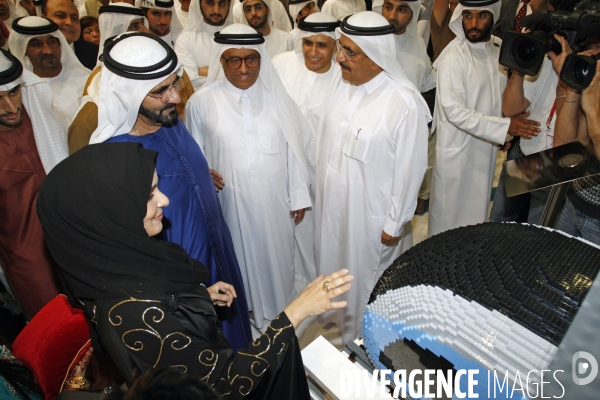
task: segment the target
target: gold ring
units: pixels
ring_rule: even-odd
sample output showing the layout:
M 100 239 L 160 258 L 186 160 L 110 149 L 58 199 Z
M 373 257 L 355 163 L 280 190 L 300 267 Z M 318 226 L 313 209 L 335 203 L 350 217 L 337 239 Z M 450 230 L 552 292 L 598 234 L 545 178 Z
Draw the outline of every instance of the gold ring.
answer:
M 328 292 L 332 290 L 332 288 L 329 281 L 326 281 L 324 282 L 322 287 L 325 292 Z

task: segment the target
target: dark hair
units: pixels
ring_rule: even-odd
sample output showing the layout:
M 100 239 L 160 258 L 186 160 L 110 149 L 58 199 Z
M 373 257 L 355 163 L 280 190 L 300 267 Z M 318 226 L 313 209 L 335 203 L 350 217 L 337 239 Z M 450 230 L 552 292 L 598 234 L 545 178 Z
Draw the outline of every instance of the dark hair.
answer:
M 36 382 L 32 372 L 26 367 L 22 365 L 15 359 L 0 359 L 0 376 L 10 385 L 14 388 L 18 395 L 24 399 L 29 399 L 31 395 L 35 395 L 43 399 L 44 395 L 41 389 Z M 4 339 L 0 337 L 0 347 L 5 345 L 8 350 L 10 350 L 7 343 Z
M 104 400 L 218 400 L 219 398 L 208 385 L 200 381 L 199 377 L 183 373 L 182 370 L 176 367 L 156 370 L 150 370 L 135 379 L 130 389 L 126 392 L 115 390 L 108 395 Z
M 98 24 L 98 19 L 94 18 L 96 17 L 88 16 L 84 16 L 86 17 L 82 17 L 79 22 L 80 22 L 81 31 L 83 32 L 83 30 L 92 25 L 95 23 Z

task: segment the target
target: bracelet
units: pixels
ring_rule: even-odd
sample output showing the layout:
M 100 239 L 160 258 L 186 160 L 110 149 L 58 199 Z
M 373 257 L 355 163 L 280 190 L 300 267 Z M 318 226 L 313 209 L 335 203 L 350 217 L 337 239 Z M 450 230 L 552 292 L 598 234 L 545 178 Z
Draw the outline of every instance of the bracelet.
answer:
M 65 383 L 66 386 L 70 388 L 76 389 L 85 390 L 89 389 L 90 385 L 90 381 L 87 379 L 83 377 L 72 377 L 68 379 L 67 379 Z
M 566 103 L 578 103 L 581 101 L 579 100 L 565 100 Z
M 556 99 L 565 99 L 566 98 L 566 94 L 561 96 L 556 96 Z

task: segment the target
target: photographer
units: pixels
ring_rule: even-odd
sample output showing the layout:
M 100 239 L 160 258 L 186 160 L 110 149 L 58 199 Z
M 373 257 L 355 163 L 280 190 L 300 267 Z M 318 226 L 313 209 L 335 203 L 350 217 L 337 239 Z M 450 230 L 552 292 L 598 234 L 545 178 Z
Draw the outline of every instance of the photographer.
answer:
M 561 106 L 557 111 L 556 132 L 554 140 L 554 146 L 559 146 L 566 143 L 587 138 L 591 140 L 596 156 L 600 155 L 600 61 L 597 61 L 595 75 L 589 86 L 583 90 L 581 94 L 560 81 L 557 90 L 557 98 L 563 98 Z M 600 245 L 600 175 L 574 180 L 555 228 L 576 237 L 580 237 Z M 588 39 L 587 50 L 580 55 L 592 56 L 600 54 L 600 37 Z
M 508 153 L 507 161 L 516 159 L 551 148 L 556 118 L 555 105 L 560 100 L 555 100 L 557 86 L 558 82 L 557 65 L 559 58 L 551 50 L 544 61 L 539 74 L 535 76 L 527 76 L 520 72 L 513 70 L 504 93 L 502 107 L 505 117 L 513 117 L 526 112 L 525 116 L 538 123 L 541 128 L 540 134 L 529 139 L 521 138 Z M 511 197 L 507 197 L 505 187 L 505 172 L 503 171 L 500 177 L 497 190 L 494 197 L 490 218 L 493 222 L 516 221 L 521 214 L 525 212 L 529 201 L 529 211 L 526 222 L 538 225 L 549 193 L 549 189 L 540 190 Z M 543 12 L 553 9 L 547 0 L 538 5 L 538 11 Z M 566 47 L 563 51 L 571 52 L 565 41 Z

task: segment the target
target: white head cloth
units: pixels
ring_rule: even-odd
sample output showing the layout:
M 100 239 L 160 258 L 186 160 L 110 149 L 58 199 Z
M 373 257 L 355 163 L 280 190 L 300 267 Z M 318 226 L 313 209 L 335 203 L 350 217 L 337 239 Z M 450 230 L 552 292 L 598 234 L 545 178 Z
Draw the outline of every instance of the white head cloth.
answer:
M 154 87 L 167 79 L 170 75 L 148 80 L 129 79 L 113 73 L 106 65 L 102 68 L 100 82 L 100 90 L 98 104 L 98 127 L 91 136 L 90 144 L 103 142 L 114 136 L 130 133 L 138 117 L 138 112 L 143 100 Z M 160 38 L 141 36 L 135 36 L 121 40 L 111 49 L 110 56 L 116 61 L 124 65 L 135 67 L 145 67 L 154 65 L 167 58 L 168 54 Z M 177 61 L 177 65 L 172 73 L 182 74 L 181 64 Z M 168 63 L 165 67 L 147 73 L 152 74 L 167 69 L 172 63 Z M 130 35 L 136 33 L 125 33 L 119 36 Z M 172 55 L 176 58 L 174 51 Z
M 302 53 L 302 39 L 311 36 L 321 34 L 330 37 L 334 40 L 337 40 L 335 31 L 312 32 L 299 29 L 296 34 L 295 51 L 297 53 Z M 310 15 L 306 17 L 304 21 L 310 23 L 335 23 L 339 21 L 328 13 L 318 12 Z M 335 61 L 335 55 L 334 57 L 334 63 Z
M 483 6 L 466 6 L 462 4 L 462 2 L 457 5 L 451 17 L 449 28 L 454 32 L 456 36 L 444 49 L 440 54 L 433 65 L 435 70 L 449 49 L 466 40 L 462 24 L 463 19 L 462 14 L 463 11 L 468 10 L 482 11 L 483 10 L 491 12 L 493 15 L 493 20 L 492 25 L 499 19 L 501 7 L 501 1 L 499 0 L 492 4 L 488 4 Z M 489 1 L 485 1 L 481 3 L 489 3 Z
M 144 24 L 148 28 L 148 23 L 145 17 L 138 15 L 134 15 L 125 13 L 111 12 L 102 12 L 99 17 L 100 42 L 99 49 L 99 55 L 103 54 L 104 43 L 108 38 L 119 35 L 126 32 L 132 21 L 136 19 L 143 18 Z M 120 3 L 110 3 L 111 7 L 121 7 L 133 9 L 139 9 L 128 3 L 118 2 Z M 103 64 L 99 59 L 96 66 Z
M 171 11 L 171 20 L 170 27 L 177 30 L 181 31 L 185 28 L 182 23 L 179 19 L 177 12 L 175 10 L 175 2 L 179 2 L 179 0 L 170 1 L 152 0 L 142 0 L 140 7 L 143 8 L 153 9 L 151 8 L 157 9 Z
M 297 105 L 288 94 L 272 64 L 271 59 L 264 44 L 252 45 L 218 44 L 212 48 L 208 76 L 205 85 L 209 85 L 220 77 L 224 76 L 222 65 L 220 61 L 221 55 L 227 50 L 232 48 L 241 49 L 239 48 L 253 49 L 259 52 L 261 58 L 259 79 L 271 95 L 280 126 L 287 143 L 297 161 L 306 182 L 309 178 L 306 158 L 304 149 L 306 144 L 301 141 L 309 136 L 309 126 Z M 257 34 L 255 30 L 249 26 L 241 24 L 232 24 L 221 31 L 222 34 Z
M 317 0 L 309 0 L 307 1 L 303 1 L 299 3 L 289 3 L 288 5 L 289 9 L 289 13 L 294 23 L 294 27 L 297 28 L 298 26 L 298 22 L 297 24 L 296 18 L 301 10 L 308 4 L 312 2 L 316 11 L 316 12 L 320 12 L 320 10 L 317 4 Z
M 183 29 L 186 31 L 199 32 L 205 30 L 203 26 L 210 25 L 206 23 L 202 14 L 200 6 L 200 0 L 191 0 L 189 10 L 189 21 L 188 25 Z M 233 7 L 236 1 L 240 0 L 230 0 L 230 5 L 228 14 L 225 22 L 223 28 L 233 23 Z
M 13 0 L 7 0 L 7 3 L 9 10 L 10 17 L 16 19 L 16 18 L 29 16 L 29 14 L 26 9 L 19 4 L 17 3 Z M 11 28 L 12 30 L 12 27 L 8 27 Z
M 33 67 L 28 57 L 25 55 L 29 41 L 35 37 L 51 35 L 59 39 L 60 42 L 62 71 L 68 73 L 72 71 L 79 70 L 88 74 L 91 72 L 83 66 L 76 56 L 73 50 L 62 33 L 59 29 L 51 33 L 35 34 L 26 34 L 20 33 L 13 29 L 8 40 L 11 53 L 21 61 L 24 67 L 32 71 Z M 24 27 L 33 28 L 38 27 L 42 27 L 53 24 L 53 22 L 45 18 L 34 16 L 29 16 L 18 20 L 18 25 Z
M 416 36 L 418 33 L 418 25 L 419 15 L 421 11 L 421 7 L 422 1 L 420 0 L 402 0 L 410 7 L 412 11 L 412 18 L 407 27 L 405 33 L 411 36 Z M 372 7 L 374 11 L 376 7 L 382 8 L 384 0 L 374 0 Z
M 400 85 L 410 90 L 416 94 L 416 98 L 424 107 L 427 112 L 428 120 L 432 120 L 427 105 L 420 92 L 406 76 L 396 57 L 396 49 L 393 33 L 373 36 L 366 36 L 358 35 L 342 32 L 341 28 L 336 28 L 336 35 L 338 39 L 343 35 L 350 39 L 374 62 L 389 76 L 393 79 Z M 362 11 L 351 16 L 347 19 L 347 23 L 353 26 L 364 28 L 372 28 L 390 26 L 389 22 L 381 15 L 375 12 L 369 11 Z
M 39 156 L 46 173 L 49 173 L 54 166 L 68 156 L 68 152 L 67 135 L 61 124 L 54 118 L 54 114 L 51 107 L 52 101 L 52 91 L 49 83 L 38 77 L 28 70 L 23 69 L 22 75 L 17 78 L 13 81 L 0 85 L 0 91 L 7 91 L 12 89 L 18 84 L 22 84 L 22 97 L 23 105 L 31 120 L 34 137 Z M 12 61 L 0 52 L 0 71 L 5 71 L 12 66 Z

